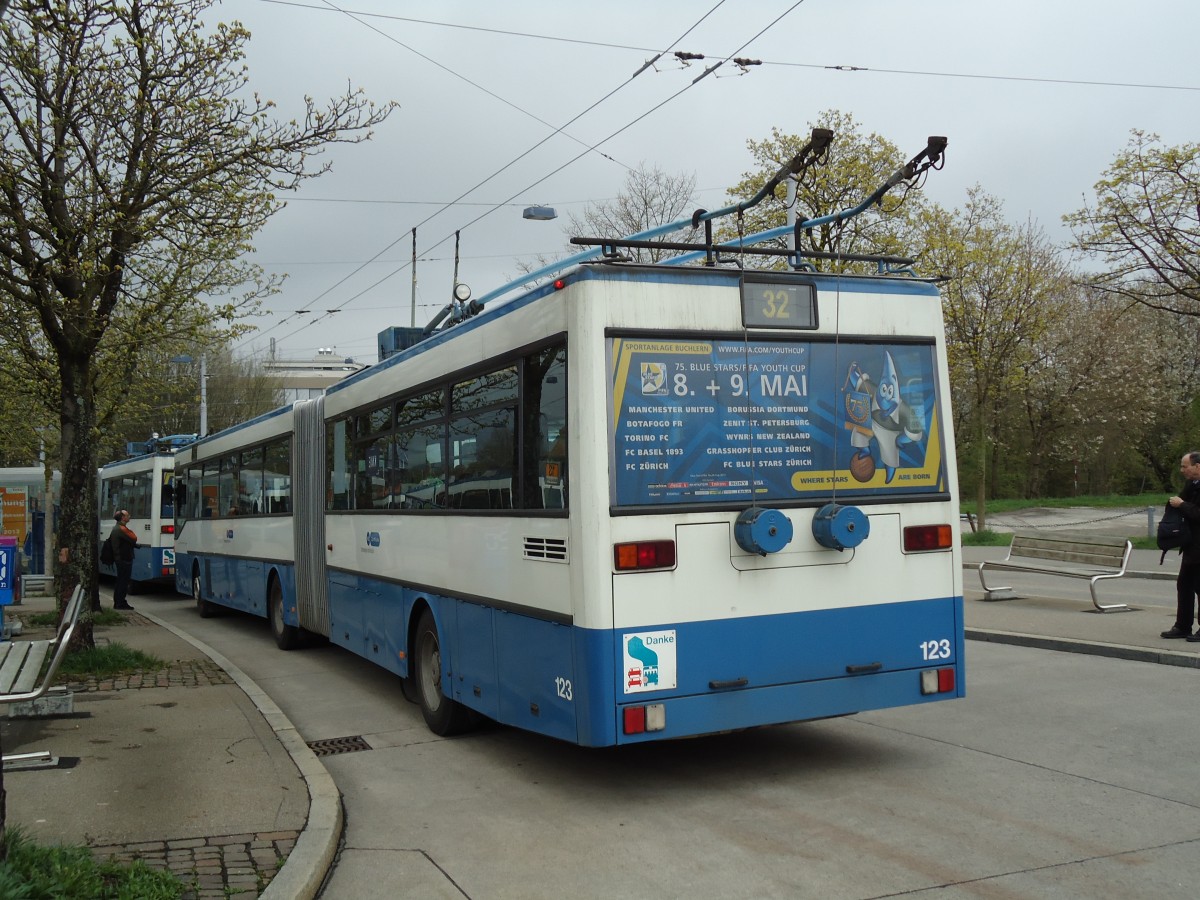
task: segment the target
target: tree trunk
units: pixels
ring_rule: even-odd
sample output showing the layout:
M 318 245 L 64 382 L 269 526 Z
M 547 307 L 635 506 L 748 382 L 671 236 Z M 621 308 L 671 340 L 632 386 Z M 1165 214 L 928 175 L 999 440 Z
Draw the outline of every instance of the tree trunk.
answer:
M 96 424 L 91 361 L 89 356 L 65 357 L 61 359 L 62 381 L 60 424 L 62 440 L 62 488 L 59 521 L 56 584 L 59 589 L 59 614 L 76 586 L 82 584 L 87 596 L 93 598 L 92 611 L 98 610 L 97 530 L 98 526 L 97 497 L 98 467 L 96 455 Z M 72 643 L 73 649 L 95 647 L 91 616 L 83 615 L 79 620 Z
M 979 464 L 976 476 L 976 527 L 982 532 L 988 525 L 988 418 L 982 413 L 986 406 L 986 396 L 977 395 L 976 400 L 978 439 L 976 443 L 976 456 Z

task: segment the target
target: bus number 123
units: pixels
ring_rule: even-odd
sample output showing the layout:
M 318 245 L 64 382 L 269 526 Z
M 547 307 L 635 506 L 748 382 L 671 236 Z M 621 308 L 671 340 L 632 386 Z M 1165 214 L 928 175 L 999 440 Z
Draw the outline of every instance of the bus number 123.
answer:
M 571 680 L 560 677 L 555 677 L 555 683 L 557 696 L 562 699 L 569 701 L 573 700 L 572 685 Z
M 948 659 L 951 655 L 951 645 L 948 639 L 926 641 L 920 644 L 924 660 Z

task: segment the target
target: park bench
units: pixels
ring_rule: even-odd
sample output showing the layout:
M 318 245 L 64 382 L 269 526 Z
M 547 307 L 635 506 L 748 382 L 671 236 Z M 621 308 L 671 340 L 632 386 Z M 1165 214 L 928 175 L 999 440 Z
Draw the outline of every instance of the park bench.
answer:
M 985 569 L 999 569 L 1040 573 L 1089 580 L 1093 605 L 1101 612 L 1130 609 L 1126 603 L 1102 604 L 1096 594 L 1097 582 L 1125 575 L 1132 551 L 1132 543 L 1128 539 L 1099 536 L 1024 534 L 1019 533 L 1014 536 L 1007 556 L 1002 560 L 989 560 L 979 563 L 979 577 L 987 600 L 1013 599 L 1016 595 L 1011 587 L 989 587 L 985 579 Z
M 58 667 L 68 650 L 83 604 L 83 587 L 79 586 L 74 590 L 61 618 L 56 635 L 53 639 L 7 641 L 0 644 L 0 704 L 32 704 L 48 691 Z M 23 765 L 51 760 L 49 751 L 32 752 L 3 757 L 4 766 Z

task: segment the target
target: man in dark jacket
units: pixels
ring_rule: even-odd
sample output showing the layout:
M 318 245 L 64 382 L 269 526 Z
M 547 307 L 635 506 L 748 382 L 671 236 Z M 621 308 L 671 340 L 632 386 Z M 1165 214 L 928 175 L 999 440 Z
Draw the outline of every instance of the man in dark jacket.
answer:
M 126 526 L 131 516 L 127 510 L 119 510 L 115 516 L 115 524 L 108 538 L 113 551 L 116 570 L 116 581 L 114 587 L 114 609 L 130 611 L 134 609 L 127 601 L 127 593 L 130 585 L 137 538 L 136 533 Z
M 1169 499 L 1169 504 L 1179 510 L 1191 525 L 1192 537 L 1191 542 L 1183 548 L 1179 574 L 1177 580 L 1177 610 L 1175 622 L 1171 629 L 1161 633 L 1162 638 L 1184 638 L 1191 642 L 1200 642 L 1200 629 L 1193 635 L 1192 630 L 1193 620 L 1198 621 L 1196 605 L 1197 593 L 1200 589 L 1200 452 L 1188 452 L 1181 458 L 1180 470 L 1186 482 L 1180 494 Z

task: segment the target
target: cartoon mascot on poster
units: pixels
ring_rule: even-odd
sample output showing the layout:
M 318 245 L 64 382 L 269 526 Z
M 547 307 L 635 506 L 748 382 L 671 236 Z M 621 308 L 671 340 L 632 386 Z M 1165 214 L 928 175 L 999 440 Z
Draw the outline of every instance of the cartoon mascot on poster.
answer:
M 884 351 L 884 370 L 877 385 L 856 363 L 851 363 L 843 388 L 845 394 L 846 426 L 851 432 L 851 445 L 855 450 L 849 465 L 851 476 L 862 484 L 871 481 L 877 465 L 869 447 L 873 438 L 886 475 L 885 483 L 890 484 L 898 467 L 901 447 L 924 440 L 924 429 L 918 413 L 900 397 L 900 380 L 891 352 Z

